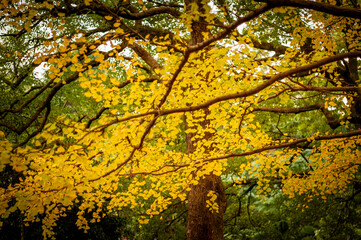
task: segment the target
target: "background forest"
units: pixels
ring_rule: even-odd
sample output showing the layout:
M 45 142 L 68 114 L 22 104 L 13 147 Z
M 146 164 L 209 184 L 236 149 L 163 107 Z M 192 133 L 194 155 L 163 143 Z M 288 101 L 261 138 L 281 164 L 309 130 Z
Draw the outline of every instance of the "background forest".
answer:
M 1 0 L 0 8 L 0 239 L 186 239 L 190 240 L 253 239 L 361 239 L 361 34 L 361 0 L 241 0 L 58 0 Z

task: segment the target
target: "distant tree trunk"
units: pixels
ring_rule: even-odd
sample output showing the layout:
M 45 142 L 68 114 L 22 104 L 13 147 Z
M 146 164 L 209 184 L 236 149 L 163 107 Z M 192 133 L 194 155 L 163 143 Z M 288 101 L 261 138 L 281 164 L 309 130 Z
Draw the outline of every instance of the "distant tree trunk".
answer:
M 226 199 L 223 185 L 220 176 L 212 174 L 202 177 L 197 185 L 192 185 L 188 197 L 187 235 L 187 240 L 220 240 L 224 239 L 223 234 L 223 217 L 226 207 Z M 198 21 L 192 23 L 192 44 L 196 44 L 201 42 L 204 40 L 203 33 L 207 32 L 206 23 L 204 19 L 201 16 Z M 206 202 L 209 198 L 207 195 L 210 191 L 214 191 L 217 196 L 216 204 L 217 203 L 219 207 L 219 211 L 212 211 L 206 206 Z M 192 141 L 193 134 L 187 134 L 186 138 L 187 142 L 187 152 L 189 154 L 195 151 L 195 142 Z M 187 9 L 189 9 L 189 5 L 195 2 L 198 6 L 199 11 L 204 12 L 204 8 L 203 7 L 204 1 L 200 0 L 186 0 L 185 2 Z M 204 129 L 209 127 L 209 120 L 205 119 L 210 110 L 205 109 L 205 115 L 200 123 Z M 204 138 L 208 139 L 213 135 L 206 131 Z M 209 148 L 205 149 L 205 153 L 210 150 Z M 187 127 L 187 119 L 186 122 L 186 129 Z

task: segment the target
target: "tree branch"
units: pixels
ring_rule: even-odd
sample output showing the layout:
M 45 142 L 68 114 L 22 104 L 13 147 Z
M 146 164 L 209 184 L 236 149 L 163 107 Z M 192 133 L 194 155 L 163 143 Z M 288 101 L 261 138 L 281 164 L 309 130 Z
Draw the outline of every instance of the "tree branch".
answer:
M 130 44 L 130 48 L 150 66 L 153 70 L 161 68 L 160 64 L 143 48 L 138 44 L 134 43 L 131 46 Z
M 313 104 L 315 105 L 304 106 L 306 107 L 289 108 L 265 107 L 253 107 L 253 111 L 264 111 L 278 113 L 299 113 L 308 111 L 317 110 L 322 108 L 322 105 L 320 104 Z
M 225 30 L 224 30 L 218 34 L 213 36 L 198 44 L 191 46 L 188 48 L 189 52 L 194 52 L 200 50 L 216 41 L 221 39 L 225 37 L 229 34 L 240 25 L 253 19 L 266 12 L 271 9 L 273 8 L 267 4 L 264 5 L 252 11 L 244 16 L 239 18 L 235 21 L 227 26 Z
M 293 7 L 310 9 L 330 14 L 336 16 L 341 16 L 354 18 L 359 19 L 361 19 L 361 9 L 344 7 L 332 5 L 330 4 L 324 3 L 308 0 L 255 0 L 258 2 L 264 2 L 269 4 L 273 7 L 271 8 L 280 7 Z
M 325 135 L 312 137 L 308 137 L 297 139 L 293 139 L 292 141 L 275 145 L 268 146 L 263 148 L 256 149 L 252 151 L 245 152 L 239 153 L 233 153 L 222 156 L 205 159 L 201 160 L 197 160 L 197 163 L 202 161 L 203 162 L 212 162 L 212 161 L 225 159 L 233 157 L 247 156 L 252 155 L 266 151 L 276 149 L 291 147 L 297 146 L 299 144 L 305 142 L 318 141 L 336 139 L 343 138 L 347 138 L 361 135 L 361 130 L 355 130 L 357 131 L 353 131 L 345 133 L 329 135 Z
M 125 12 L 125 11 L 118 13 L 119 16 L 130 20 L 140 20 L 145 18 L 150 17 L 157 15 L 164 14 L 168 14 L 178 19 L 181 14 L 180 12 L 171 7 L 167 6 L 162 6 L 160 7 L 152 8 L 142 12 L 138 13 Z
M 165 101 L 171 90 L 172 85 L 182 68 L 181 64 L 177 70 L 174 74 L 169 86 L 168 87 L 167 92 L 163 97 L 159 105 L 157 110 L 150 111 L 146 113 L 143 113 L 112 121 L 104 125 L 98 127 L 101 128 L 105 128 L 113 124 L 120 122 L 124 122 L 129 120 L 138 118 L 143 117 L 149 115 L 155 115 L 159 114 L 159 116 L 167 115 L 175 113 L 188 112 L 195 111 L 206 108 L 216 103 L 232 99 L 247 97 L 256 94 L 266 88 L 278 81 L 288 77 L 306 72 L 332 62 L 342 59 L 350 57 L 361 57 L 361 52 L 353 52 L 349 53 L 343 53 L 328 57 L 313 63 L 306 65 L 297 67 L 281 73 L 275 75 L 265 82 L 250 90 L 245 91 L 237 93 L 230 94 L 217 97 L 206 102 L 201 104 L 187 107 L 177 108 L 165 110 L 161 110 L 160 108 Z M 338 89 L 338 91 L 344 91 L 339 89 Z
M 108 108 L 102 107 L 97 113 L 94 117 L 90 118 L 85 127 L 85 128 L 89 128 L 91 126 L 92 122 L 99 118 L 105 110 L 109 109 Z

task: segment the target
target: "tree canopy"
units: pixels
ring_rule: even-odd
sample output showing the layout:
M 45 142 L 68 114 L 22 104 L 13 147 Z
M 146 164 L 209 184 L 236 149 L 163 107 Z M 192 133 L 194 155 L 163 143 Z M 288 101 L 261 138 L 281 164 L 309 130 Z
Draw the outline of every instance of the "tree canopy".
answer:
M 20 211 L 26 222 L 42 221 L 44 238 L 52 237 L 55 225 L 74 205 L 78 206 L 76 226 L 87 231 L 90 223 L 98 221 L 107 214 L 115 214 L 125 208 L 144 210 L 138 221 L 141 226 L 163 212 L 176 201 L 187 202 L 189 217 L 202 204 L 215 216 L 215 223 L 222 220 L 226 205 L 222 181 L 237 190 L 247 185 L 256 187 L 258 196 L 267 196 L 275 188 L 280 188 L 283 195 L 293 198 L 304 194 L 311 201 L 341 194 L 354 184 L 360 185 L 361 103 L 360 70 L 361 46 L 361 14 L 360 1 L 352 0 L 258 0 L 254 1 L 204 0 L 135 1 L 129 0 L 67 0 L 57 1 L 3 0 L 0 4 L 0 88 L 2 99 L 0 105 L 0 171 L 7 177 L 1 179 L 0 219 L 7 219 L 13 212 Z M 187 220 L 189 229 L 195 220 Z M 190 233 L 188 239 L 199 239 Z M 90 222 L 85 216 L 92 213 Z

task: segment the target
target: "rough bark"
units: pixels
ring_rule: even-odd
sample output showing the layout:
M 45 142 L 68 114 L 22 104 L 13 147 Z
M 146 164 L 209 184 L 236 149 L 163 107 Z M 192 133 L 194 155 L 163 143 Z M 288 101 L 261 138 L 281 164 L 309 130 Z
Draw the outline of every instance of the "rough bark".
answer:
M 187 230 L 187 240 L 219 240 L 224 239 L 223 234 L 223 215 L 226 208 L 226 201 L 225 194 L 222 182 L 220 177 L 212 174 L 213 175 L 208 175 L 204 178 L 200 180 L 198 185 L 192 186 L 188 196 L 188 207 Z M 206 200 L 208 200 L 207 194 L 210 190 L 215 191 L 218 197 L 217 199 L 217 203 L 219 207 L 219 212 L 211 212 L 207 206 L 206 208 Z

